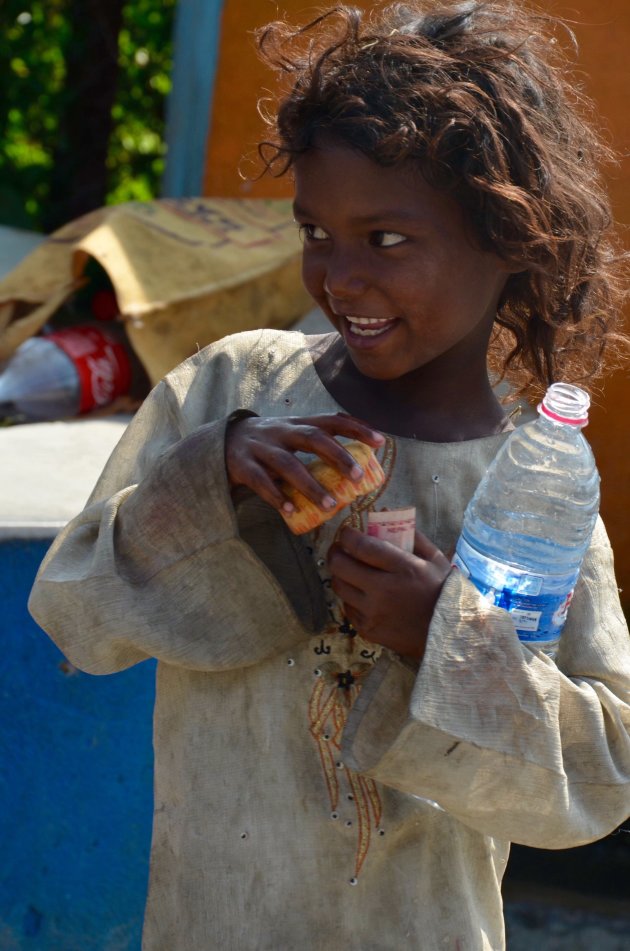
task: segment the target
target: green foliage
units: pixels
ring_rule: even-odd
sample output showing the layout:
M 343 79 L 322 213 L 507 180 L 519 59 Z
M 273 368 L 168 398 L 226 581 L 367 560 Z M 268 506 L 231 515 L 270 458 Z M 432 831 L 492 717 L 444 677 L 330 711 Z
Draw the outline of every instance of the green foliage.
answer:
M 72 92 L 65 87 L 66 57 L 72 38 L 69 0 L 0 0 L 2 25 L 0 32 L 0 87 L 2 91 L 2 107 L 0 111 L 0 223 L 41 231 L 49 190 L 53 156 L 62 116 Z M 119 43 L 119 72 L 116 99 L 113 109 L 114 126 L 110 140 L 108 159 L 108 203 L 137 199 L 144 200 L 157 196 L 164 167 L 164 106 L 170 87 L 172 67 L 172 34 L 176 0 L 134 0 L 125 5 Z
M 64 107 L 65 50 L 69 36 L 69 24 L 64 17 L 65 0 L 5 0 L 3 15 L 5 26 L 0 32 L 0 83 L 4 107 L 0 112 L 0 220 L 4 223 L 27 228 L 37 228 L 48 190 L 48 178 L 60 115 Z
M 117 96 L 113 109 L 114 127 L 110 142 L 108 159 L 109 179 L 108 203 L 149 199 L 157 195 L 164 168 L 165 145 L 164 140 L 164 104 L 171 87 L 172 59 L 172 38 L 174 15 L 177 0 L 134 0 L 125 6 L 123 13 L 123 27 L 119 39 L 119 80 Z

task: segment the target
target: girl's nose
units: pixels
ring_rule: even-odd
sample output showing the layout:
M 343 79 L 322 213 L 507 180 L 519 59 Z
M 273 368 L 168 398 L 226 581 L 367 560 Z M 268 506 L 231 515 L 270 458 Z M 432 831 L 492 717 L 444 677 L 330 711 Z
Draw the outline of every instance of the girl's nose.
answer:
M 328 297 L 340 301 L 355 299 L 364 293 L 368 284 L 365 272 L 358 257 L 350 254 L 337 252 L 328 258 L 323 284 L 324 290 Z

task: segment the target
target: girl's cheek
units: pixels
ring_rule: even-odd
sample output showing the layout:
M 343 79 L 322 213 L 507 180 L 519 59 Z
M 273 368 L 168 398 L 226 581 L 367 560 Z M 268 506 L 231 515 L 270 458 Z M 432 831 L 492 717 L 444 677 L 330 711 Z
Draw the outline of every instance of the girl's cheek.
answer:
M 304 255 L 302 263 L 302 280 L 305 287 L 312 297 L 318 300 L 322 299 L 325 295 L 324 288 L 324 271 L 305 256 Z

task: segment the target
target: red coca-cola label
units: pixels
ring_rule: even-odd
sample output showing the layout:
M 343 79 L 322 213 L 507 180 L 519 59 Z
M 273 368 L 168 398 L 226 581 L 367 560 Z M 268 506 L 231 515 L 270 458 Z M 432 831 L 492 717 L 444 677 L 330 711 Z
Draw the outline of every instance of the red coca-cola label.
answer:
M 105 329 L 81 326 L 53 332 L 47 335 L 47 339 L 55 343 L 74 362 L 80 381 L 80 395 L 79 412 L 84 413 L 101 406 L 109 404 L 118 396 L 123 395 L 129 391 L 132 373 L 130 360 L 124 346 L 110 333 Z

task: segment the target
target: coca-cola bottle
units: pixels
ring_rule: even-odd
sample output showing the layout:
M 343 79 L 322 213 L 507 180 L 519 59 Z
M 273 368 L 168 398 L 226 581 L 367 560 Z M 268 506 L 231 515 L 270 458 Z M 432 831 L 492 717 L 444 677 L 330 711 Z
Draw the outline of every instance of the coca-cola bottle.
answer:
M 130 393 L 138 376 L 139 362 L 126 342 L 123 327 L 108 325 L 79 325 L 58 330 L 28 339 L 19 347 L 0 373 L 0 417 L 21 421 L 40 421 L 73 417 L 110 404 L 118 397 Z

